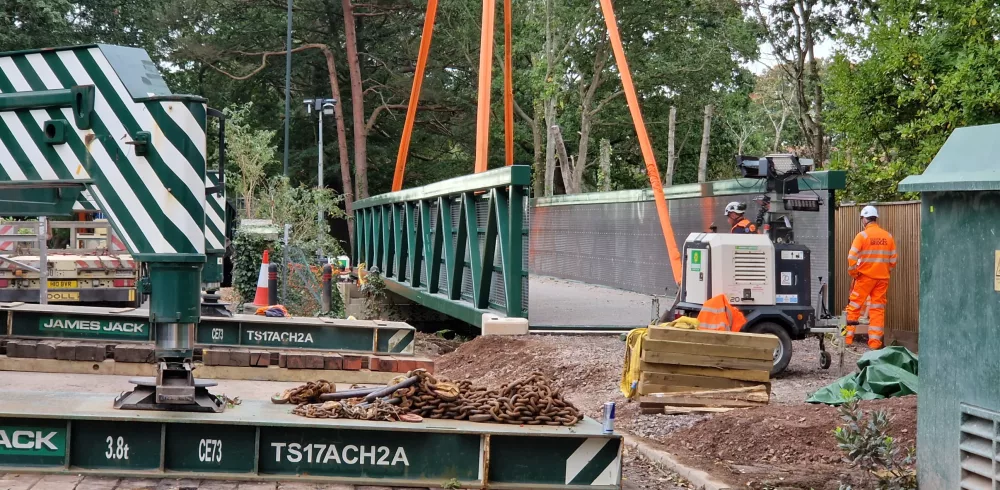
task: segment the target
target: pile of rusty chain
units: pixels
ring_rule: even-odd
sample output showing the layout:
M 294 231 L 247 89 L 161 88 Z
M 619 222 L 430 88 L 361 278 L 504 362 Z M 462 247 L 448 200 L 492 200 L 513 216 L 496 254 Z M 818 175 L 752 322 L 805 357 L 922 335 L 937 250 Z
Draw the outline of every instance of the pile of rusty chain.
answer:
M 392 396 L 400 399 L 400 409 L 426 418 L 464 420 L 475 422 L 491 422 L 524 425 L 575 425 L 582 417 L 579 411 L 551 386 L 551 381 L 541 373 L 535 373 L 519 381 L 502 385 L 499 390 L 488 390 L 474 385 L 468 381 L 454 382 L 443 378 L 439 379 L 423 370 L 415 370 L 405 376 L 420 376 L 420 381 L 413 386 L 396 391 Z
M 310 418 L 322 418 L 368 420 L 373 421 L 394 421 L 399 420 L 399 414 L 403 411 L 398 406 L 379 400 L 369 403 L 351 403 L 347 401 L 329 401 L 321 403 L 302 404 L 293 409 L 291 413 Z
M 272 397 L 272 403 L 281 404 L 289 403 L 298 405 L 318 402 L 320 395 L 328 393 L 336 393 L 336 384 L 325 380 L 319 380 L 312 382 L 307 382 L 306 384 L 287 390 L 280 394 Z

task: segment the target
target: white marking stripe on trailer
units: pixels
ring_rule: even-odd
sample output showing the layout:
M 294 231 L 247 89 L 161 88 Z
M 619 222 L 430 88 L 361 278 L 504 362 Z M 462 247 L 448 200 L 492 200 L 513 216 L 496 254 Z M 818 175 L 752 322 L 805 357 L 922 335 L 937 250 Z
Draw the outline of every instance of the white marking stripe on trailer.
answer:
M 26 177 L 19 167 L 14 161 L 14 159 L 7 149 L 6 146 L 0 143 L 0 165 L 12 181 L 22 181 L 27 180 Z
M 102 209 L 106 212 L 112 223 L 121 223 L 116 214 L 109 205 L 100 190 L 96 186 L 90 189 L 94 198 L 99 204 L 98 209 Z M 95 141 L 91 148 L 91 155 L 98 157 L 108 157 L 107 153 L 99 142 Z M 130 251 L 137 251 L 138 249 L 128 233 L 123 230 L 120 238 L 126 242 Z
M 615 442 L 615 439 L 603 438 L 588 438 L 568 459 L 566 465 L 566 478 L 565 483 L 570 484 L 598 454 L 605 446 L 606 444 Z M 619 463 L 620 453 L 602 472 L 592 484 L 595 485 L 612 485 L 616 483 Z
M 89 179 L 89 176 L 81 164 L 70 146 L 66 144 L 59 144 L 50 146 L 57 154 L 70 174 L 76 179 Z M 45 122 L 50 119 L 49 115 L 46 111 L 40 110 L 31 110 L 31 114 L 40 128 L 44 128 Z
M 198 150 L 202 157 L 205 158 L 207 149 L 207 133 L 201 130 L 201 125 L 194 117 L 190 110 L 182 103 L 165 101 L 161 103 L 164 110 L 179 127 L 183 129 Z M 175 105 L 180 107 L 170 108 Z
M 388 348 L 391 353 L 395 348 L 410 332 L 409 330 L 399 330 L 391 336 L 388 342 Z M 403 352 L 413 352 L 413 343 L 411 342 L 408 346 L 404 347 Z
M 40 142 L 35 142 L 27 132 L 17 115 L 13 112 L 2 112 L 0 116 L 16 140 L 21 143 L 20 146 L 36 171 L 43 180 L 54 180 L 58 178 L 49 166 L 46 160 L 36 145 Z M 0 69 L 14 87 L 15 92 L 31 91 L 31 87 L 17 68 L 11 57 L 0 58 Z
M 14 112 L 7 111 L 0 114 L 0 117 L 6 125 L 11 135 L 20 143 L 19 146 L 39 176 L 43 180 L 58 180 L 58 177 L 52 169 L 46 158 L 39 149 L 36 142 L 27 131 L 20 119 Z
M 121 104 L 128 109 L 138 125 L 143 128 L 152 128 L 151 142 L 155 147 L 163 162 L 191 191 L 204 209 L 204 190 L 198 174 L 179 150 L 162 134 L 145 105 L 135 103 L 117 74 L 107 61 L 101 49 L 96 47 L 89 50 L 94 61 L 114 90 L 115 94 L 104 94 L 98 90 L 98 94 L 100 98 L 116 96 Z M 199 227 L 189 212 L 181 205 L 170 205 L 177 200 L 166 188 L 144 157 L 135 156 L 134 168 L 168 218 L 184 234 L 199 253 L 204 253 L 204 230 Z M 113 134 L 128 134 L 118 118 L 114 117 L 114 127 L 102 115 L 102 120 Z M 187 134 L 190 128 L 182 128 Z
M 152 219 L 111 158 L 105 151 L 98 161 L 103 172 L 123 203 L 135 220 L 138 226 L 142 227 L 154 253 L 175 253 L 176 249 L 166 240 L 157 226 L 142 226 L 146 224 L 153 224 Z M 134 156 L 134 152 L 126 142 L 131 140 L 101 92 L 96 90 L 94 109 L 108 130 L 109 136 L 116 141 L 122 152 L 127 156 Z M 166 190 L 142 157 L 134 157 L 142 160 L 143 165 L 131 164 L 136 170 L 140 179 L 146 184 L 149 191 L 157 202 L 168 202 Z M 72 51 L 59 51 L 57 54 L 67 70 L 78 85 L 93 85 L 94 83 Z M 92 145 L 91 154 L 93 154 L 96 145 Z

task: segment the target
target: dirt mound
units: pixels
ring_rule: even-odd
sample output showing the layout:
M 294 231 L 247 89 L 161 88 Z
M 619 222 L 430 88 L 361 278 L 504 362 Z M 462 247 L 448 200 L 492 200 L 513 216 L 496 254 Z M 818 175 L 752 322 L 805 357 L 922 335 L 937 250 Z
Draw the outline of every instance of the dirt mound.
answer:
M 555 387 L 561 391 L 565 397 L 590 417 L 597 417 L 601 414 L 602 404 L 607 401 L 618 401 L 620 409 L 624 400 L 618 392 L 618 386 L 624 354 L 624 343 L 616 337 L 576 337 L 552 336 L 546 337 L 512 338 L 506 337 L 479 337 L 462 345 L 454 351 L 438 359 L 435 366 L 437 373 L 453 379 L 467 379 L 492 388 L 540 372 L 552 379 Z
M 837 408 L 823 405 L 772 405 L 747 411 L 735 411 L 719 414 L 688 429 L 678 431 L 666 437 L 663 442 L 676 451 L 686 453 L 687 459 L 706 469 L 706 462 L 716 462 L 715 466 L 725 468 L 738 480 L 731 483 L 755 488 L 754 482 L 782 481 L 782 485 L 824 488 L 841 479 L 851 470 L 842 462 L 843 454 L 837 446 L 832 432 L 842 421 Z M 916 431 L 916 396 L 863 402 L 862 407 L 865 411 L 887 409 L 892 417 L 892 434 L 903 448 L 914 446 Z

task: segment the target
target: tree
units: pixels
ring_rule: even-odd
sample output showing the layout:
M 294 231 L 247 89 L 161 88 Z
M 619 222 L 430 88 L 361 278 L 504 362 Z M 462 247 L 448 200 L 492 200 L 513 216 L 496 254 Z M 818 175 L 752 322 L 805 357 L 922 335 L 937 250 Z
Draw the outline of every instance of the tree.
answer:
M 824 97 L 821 80 L 820 61 L 815 53 L 816 46 L 836 28 L 839 13 L 835 11 L 838 0 L 749 0 L 752 10 L 765 30 L 764 37 L 769 45 L 781 71 L 794 88 L 797 122 L 808 143 L 811 157 L 821 164 L 827 157 L 823 119 Z
M 922 172 L 955 128 L 1000 122 L 1000 68 L 994 61 L 1000 57 L 1000 48 L 995 41 L 1000 35 L 1000 22 L 991 3 L 948 0 L 925 2 L 914 0 L 882 0 L 876 10 L 869 9 L 858 12 L 859 24 L 853 31 L 842 33 L 847 47 L 836 56 L 829 70 L 829 103 L 828 120 L 834 132 L 834 166 L 849 170 L 847 197 L 861 201 L 878 200 L 882 201 L 913 197 L 900 194 L 896 186 L 902 178 Z
M 242 214 L 247 217 L 255 217 L 257 212 L 255 201 L 259 187 L 265 183 L 268 167 L 277 163 L 276 149 L 273 142 L 276 131 L 255 129 L 249 126 L 248 117 L 253 103 L 241 105 L 224 109 L 226 116 L 227 161 L 236 167 L 237 172 L 227 172 L 226 182 L 229 187 L 228 194 L 237 196 L 243 203 Z

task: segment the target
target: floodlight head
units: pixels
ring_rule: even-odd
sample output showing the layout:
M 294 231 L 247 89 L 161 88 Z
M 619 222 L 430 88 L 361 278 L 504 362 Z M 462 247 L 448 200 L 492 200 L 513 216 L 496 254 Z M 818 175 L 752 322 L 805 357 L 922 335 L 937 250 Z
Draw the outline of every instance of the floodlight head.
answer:
M 304 99 L 303 102 L 306 108 L 308 114 L 312 114 L 313 110 L 315 106 L 314 99 Z
M 740 170 L 742 176 L 746 178 L 766 178 L 769 173 L 769 162 L 767 158 L 763 158 L 752 156 L 736 155 L 737 166 Z
M 813 160 L 809 159 L 801 158 L 793 154 L 775 154 L 765 157 L 771 162 L 771 166 L 776 176 L 800 175 L 804 175 L 812 170 Z
M 325 99 L 322 103 L 322 110 L 324 115 L 333 115 L 336 102 L 336 99 Z

